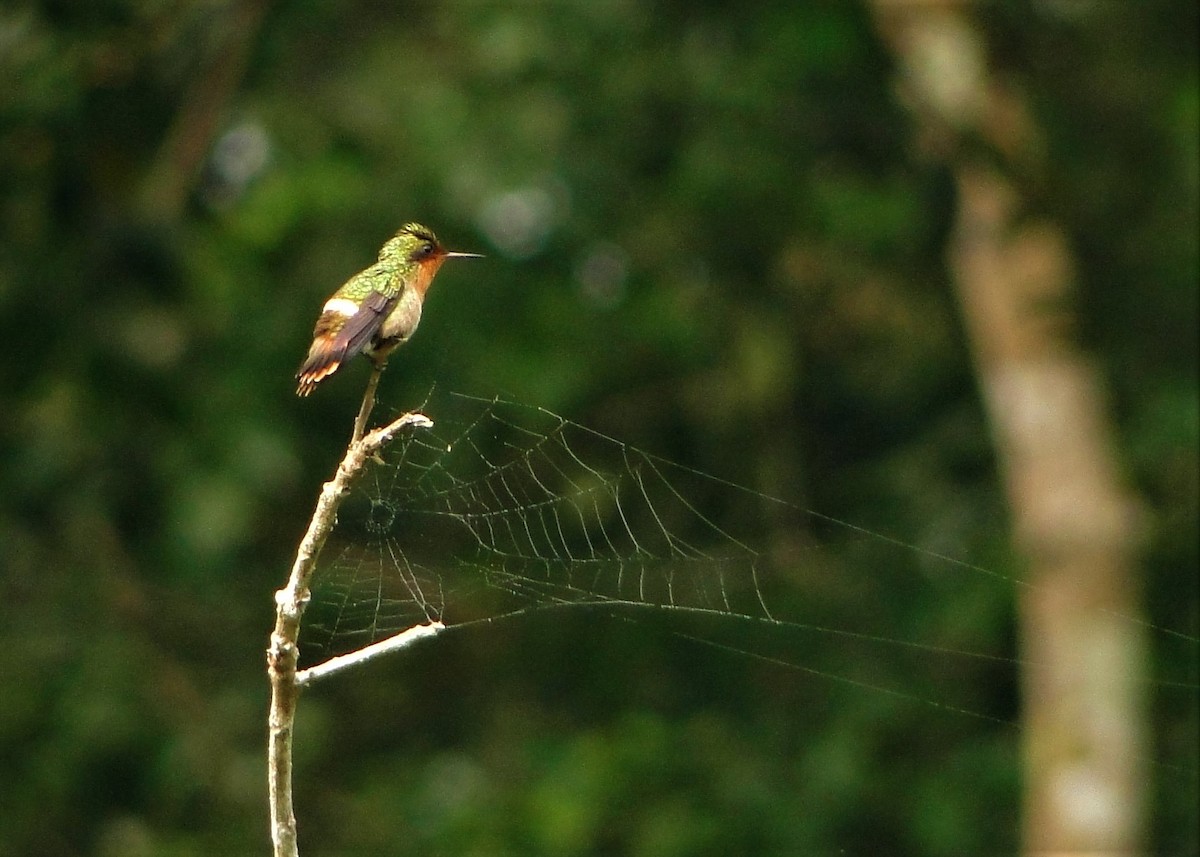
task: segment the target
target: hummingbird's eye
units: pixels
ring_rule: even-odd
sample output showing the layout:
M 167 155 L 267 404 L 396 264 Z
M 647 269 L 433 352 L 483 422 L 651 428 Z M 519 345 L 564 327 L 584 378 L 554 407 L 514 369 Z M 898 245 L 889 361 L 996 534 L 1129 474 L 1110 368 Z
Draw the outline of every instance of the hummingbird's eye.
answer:
M 429 257 L 435 253 L 435 245 L 430 242 L 425 242 L 420 245 L 415 254 L 418 259 L 424 259 Z

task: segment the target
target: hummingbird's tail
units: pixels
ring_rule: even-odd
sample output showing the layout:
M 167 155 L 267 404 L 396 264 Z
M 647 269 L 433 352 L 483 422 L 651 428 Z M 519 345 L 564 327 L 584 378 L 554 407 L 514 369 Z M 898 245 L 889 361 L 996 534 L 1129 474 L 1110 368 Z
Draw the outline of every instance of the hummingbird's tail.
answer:
M 345 357 L 345 349 L 336 347 L 335 337 L 319 337 L 313 341 L 309 354 L 299 369 L 296 376 L 298 382 L 297 395 L 304 397 L 309 395 L 320 381 L 337 371 Z

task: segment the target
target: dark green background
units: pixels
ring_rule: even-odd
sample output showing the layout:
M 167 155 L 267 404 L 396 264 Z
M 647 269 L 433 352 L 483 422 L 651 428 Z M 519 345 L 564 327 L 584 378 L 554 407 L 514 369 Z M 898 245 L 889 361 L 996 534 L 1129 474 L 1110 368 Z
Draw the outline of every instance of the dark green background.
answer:
M 273 601 L 321 484 L 342 450 L 367 368 L 352 365 L 306 401 L 293 396 L 293 377 L 321 301 L 407 219 L 429 222 L 450 246 L 489 254 L 441 272 L 418 337 L 394 358 L 380 394 L 392 413 L 421 400 L 431 386 L 541 405 L 656 453 L 800 505 L 1017 577 L 992 450 L 943 256 L 955 202 L 949 176 L 919 153 L 911 120 L 896 97 L 892 64 L 860 4 L 283 2 L 269 7 L 238 79 L 182 207 L 147 205 L 147 186 L 173 122 L 197 105 L 196 82 L 215 78 L 237 4 L 98 0 L 7 6 L 0 13 L 0 761 L 0 854 L 186 855 L 267 852 L 264 661 Z M 457 854 L 1008 853 L 1018 844 L 1019 730 L 805 672 L 844 674 L 1012 724 L 1020 715 L 1013 671 L 860 648 L 828 633 L 766 640 L 794 670 L 673 638 L 669 623 L 626 624 L 580 611 L 461 631 L 304 696 L 297 740 L 297 805 L 304 854 Z M 1023 94 L 1043 132 L 1047 172 L 1018 179 L 1036 210 L 1064 226 L 1079 261 L 1078 337 L 1109 383 L 1121 471 L 1145 503 L 1144 591 L 1153 633 L 1153 844 L 1160 853 L 1197 853 L 1197 236 L 1200 177 L 1196 7 L 1192 2 L 1108 3 L 995 2 L 974 7 L 997 74 Z M 785 594 L 816 624 L 1015 656 L 1011 588 L 981 575 L 942 585 L 918 553 L 813 527 L 823 571 Z M 781 522 L 758 549 L 797 535 Z

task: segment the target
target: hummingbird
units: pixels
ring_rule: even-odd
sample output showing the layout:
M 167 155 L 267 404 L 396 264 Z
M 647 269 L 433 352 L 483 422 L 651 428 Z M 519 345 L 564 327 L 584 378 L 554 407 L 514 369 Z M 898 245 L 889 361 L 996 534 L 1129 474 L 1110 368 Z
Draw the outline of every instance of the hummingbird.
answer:
M 308 396 L 320 381 L 337 371 L 343 363 L 359 353 L 366 355 L 378 371 L 382 370 L 390 353 L 414 334 L 420 321 L 424 297 L 437 271 L 447 258 L 481 258 L 480 254 L 447 251 L 439 242 L 432 230 L 418 223 L 408 223 L 384 244 L 375 263 L 352 277 L 327 300 L 317 321 L 308 355 L 297 372 L 297 395 Z

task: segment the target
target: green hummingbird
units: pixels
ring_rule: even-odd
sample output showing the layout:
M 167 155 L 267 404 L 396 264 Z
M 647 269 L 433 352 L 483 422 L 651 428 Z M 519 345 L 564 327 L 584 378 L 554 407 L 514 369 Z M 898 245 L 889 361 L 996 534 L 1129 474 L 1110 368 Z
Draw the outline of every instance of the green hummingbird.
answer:
M 425 295 L 437 271 L 447 258 L 479 258 L 480 254 L 446 251 L 431 230 L 419 223 L 408 223 L 384 244 L 375 263 L 352 277 L 327 300 L 315 325 L 314 337 L 307 356 L 297 372 L 297 395 L 308 396 L 320 381 L 337 371 L 343 363 L 359 353 L 365 354 L 380 372 L 391 351 L 410 338 L 418 327 Z

